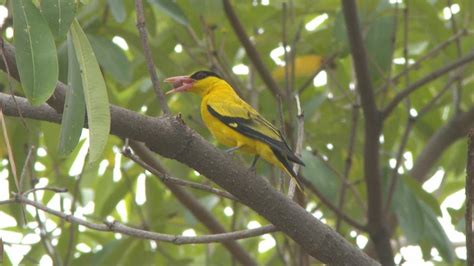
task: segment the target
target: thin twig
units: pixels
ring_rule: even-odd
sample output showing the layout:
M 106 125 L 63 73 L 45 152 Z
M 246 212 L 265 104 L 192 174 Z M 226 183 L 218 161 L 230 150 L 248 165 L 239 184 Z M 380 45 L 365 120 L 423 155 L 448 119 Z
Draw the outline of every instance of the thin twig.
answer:
M 411 105 L 410 98 L 408 95 L 405 99 L 407 114 L 407 120 L 404 132 L 397 153 L 395 166 L 392 170 L 391 174 L 389 178 L 389 190 L 387 198 L 384 209 L 387 215 L 390 210 L 391 204 L 393 197 L 396 188 L 399 175 L 398 170 L 402 163 L 402 159 L 403 153 L 407 144 L 409 136 L 413 127 L 415 120 L 410 113 Z M 409 19 L 408 21 L 409 8 L 408 3 L 403 11 L 404 19 L 404 40 L 403 53 L 405 60 L 404 68 L 405 70 L 405 87 L 408 87 L 410 85 L 409 72 L 408 47 Z
M 409 65 L 408 69 L 405 69 L 401 72 L 392 77 L 390 81 L 385 84 L 384 86 L 395 83 L 406 74 L 406 71 L 410 71 L 420 66 L 421 63 L 437 54 L 438 52 L 446 47 L 452 42 L 468 34 L 467 29 L 466 31 L 465 29 L 452 36 L 429 51 L 424 55 L 419 58 L 415 63 Z
M 463 86 L 462 83 L 462 75 L 460 72 L 456 79 L 457 86 L 453 92 L 453 101 L 454 111 L 457 113 L 461 111 L 460 105 L 461 103 Z M 448 8 L 449 11 L 451 16 L 450 18 L 453 34 L 456 35 L 458 31 L 456 20 L 454 15 L 451 9 L 452 4 L 452 0 L 447 0 Z M 461 42 L 459 38 L 458 37 L 455 41 L 457 55 L 457 59 L 462 57 L 462 51 Z
M 417 120 L 421 117 L 423 116 L 430 111 L 444 94 L 445 93 L 449 90 L 456 80 L 456 79 L 454 76 L 450 78 L 441 91 L 440 91 L 424 106 L 419 110 L 417 116 Z
M 358 104 L 354 104 L 352 109 L 351 132 L 349 138 L 348 146 L 347 151 L 347 158 L 346 156 L 344 171 L 343 176 L 344 180 L 348 180 L 349 178 L 350 171 L 352 167 L 352 160 L 355 143 L 356 136 L 357 132 L 359 117 L 359 110 L 360 106 Z M 344 210 L 345 194 L 347 186 L 347 182 L 341 182 L 341 187 L 338 204 L 338 209 L 342 211 Z M 337 215 L 336 222 L 336 231 L 340 232 L 341 221 L 341 217 Z
M 347 86 L 342 86 L 341 82 L 340 81 L 333 71 L 326 71 L 328 78 L 335 86 L 339 91 L 341 94 L 341 96 L 335 97 L 331 99 L 330 103 L 334 103 L 340 100 L 344 100 L 346 99 L 352 103 L 352 104 L 356 104 L 360 106 L 360 101 L 359 99 L 357 104 L 356 102 L 356 98 L 352 96 L 354 95 L 351 91 L 347 89 Z
M 408 49 L 408 45 L 409 21 L 408 16 L 409 18 L 409 6 L 407 2 L 406 6 L 403 11 L 404 25 L 403 31 L 404 35 L 403 46 L 403 53 L 405 61 L 404 64 L 405 76 L 404 74 L 405 82 L 405 87 L 408 87 L 410 82 L 409 77 L 409 72 L 408 67 L 409 69 Z M 409 100 L 409 97 L 406 98 Z
M 474 265 L 474 250 L 472 218 L 472 207 L 474 204 L 474 149 L 474 128 L 471 129 L 468 135 L 468 147 L 467 162 L 466 173 L 467 171 L 466 180 L 466 201 L 465 224 L 466 239 L 467 259 L 467 265 Z
M 63 193 L 68 192 L 67 188 L 51 187 L 43 187 L 39 188 L 33 188 L 26 191 L 21 194 L 26 197 L 29 193 L 32 193 L 38 191 L 51 191 L 57 193 Z
M 20 173 L 19 186 L 20 188 L 24 188 L 25 186 L 25 184 L 23 183 L 25 179 L 24 179 L 31 163 L 31 161 L 33 157 L 32 155 L 35 150 L 35 146 L 33 145 L 31 145 L 28 151 L 26 158 L 24 162 L 23 168 L 21 174 Z M 29 193 L 27 190 L 26 194 Z
M 276 82 L 271 75 L 269 71 L 264 64 L 258 52 L 250 40 L 238 18 L 229 0 L 223 0 L 223 4 L 225 13 L 229 21 L 239 40 L 243 46 L 251 62 L 252 62 L 263 81 L 267 86 L 275 97 L 276 97 L 282 93 Z
M 240 88 L 244 87 L 240 79 L 229 69 L 230 63 L 226 62 L 225 58 L 225 54 L 221 50 L 217 48 L 216 43 L 214 31 L 215 27 L 206 23 L 204 16 L 200 16 L 200 19 L 205 36 L 206 45 L 202 48 L 205 49 L 209 59 L 209 63 L 218 68 L 220 72 L 226 80 L 230 83 L 237 94 L 245 100 L 247 100 L 242 92 Z
M 68 266 L 71 258 L 72 252 L 74 251 L 75 247 L 74 242 L 75 244 L 75 235 L 76 229 L 71 223 L 69 235 L 70 234 L 68 242 L 67 251 L 64 260 L 64 265 Z M 78 196 L 80 192 L 80 185 L 82 178 L 84 170 L 85 165 L 84 165 L 80 175 L 78 176 L 74 186 L 74 189 L 72 197 L 71 208 L 71 215 L 74 215 L 77 207 L 76 205 Z
M 18 179 L 18 175 L 16 167 L 15 157 L 14 157 L 12 148 L 10 144 L 10 139 L 8 136 L 7 124 L 6 124 L 4 115 L 3 114 L 3 107 L 4 106 L 0 105 L 0 124 L 2 125 L 3 137 L 4 142 L 5 140 L 5 145 L 7 148 L 8 157 L 8 161 L 10 165 L 11 171 L 13 178 L 14 183 L 15 181 L 16 191 L 21 194 L 21 188 L 20 183 Z M 21 207 L 20 205 L 21 219 L 23 219 L 23 223 L 19 223 L 21 224 L 26 223 L 26 217 L 25 210 L 22 205 Z M 15 102 L 14 100 L 16 110 L 21 117 L 22 114 L 21 109 L 22 108 L 18 109 L 18 104 L 15 99 Z
M 192 237 L 157 233 L 130 227 L 119 223 L 115 221 L 111 222 L 106 221 L 102 224 L 93 223 L 77 217 L 73 215 L 66 214 L 46 206 L 36 201 L 30 200 L 23 196 L 15 193 L 14 198 L 4 201 L 0 201 L 0 205 L 16 203 L 26 204 L 53 215 L 68 222 L 81 225 L 93 230 L 98 231 L 113 232 L 139 238 L 167 242 L 179 245 L 205 243 L 224 242 L 258 236 L 272 232 L 279 231 L 274 225 L 268 225 L 253 229 L 248 229 L 227 233 L 215 234 Z
M 360 208 L 364 209 L 365 213 L 367 210 L 367 208 L 358 190 L 353 186 L 357 184 L 356 180 L 353 182 L 349 182 L 349 180 L 345 178 L 343 174 L 342 174 L 330 164 L 328 160 L 325 160 L 322 155 L 316 152 L 313 152 L 313 155 L 318 157 L 322 163 L 344 183 L 347 185 L 354 195 L 355 199 L 359 204 Z
M 290 72 L 290 83 L 289 81 L 290 87 L 290 92 L 291 90 L 292 92 L 296 85 L 295 80 L 296 82 L 296 67 L 295 63 L 297 50 L 297 45 L 301 38 L 301 33 L 304 27 L 304 24 L 302 19 L 299 24 L 296 32 L 291 45 L 290 58 L 291 65 Z
M 51 257 L 54 265 L 62 265 L 62 259 L 55 247 L 52 243 L 52 239 L 48 233 L 45 223 L 40 217 L 39 212 L 37 208 L 35 208 L 35 218 L 38 225 L 39 232 L 41 241 L 45 249 L 47 254 Z M 31 191 L 33 196 L 33 200 L 37 203 L 38 199 L 36 192 L 38 190 L 34 190 L 34 187 L 37 182 L 32 172 L 33 168 L 32 167 L 28 169 L 31 171 L 30 176 L 31 187 L 32 187 Z M 21 197 L 26 197 L 21 194 L 17 194 Z M 41 188 L 40 190 L 45 190 L 45 188 Z
M 402 161 L 403 151 L 404 151 L 409 138 L 409 136 L 413 127 L 414 123 L 415 120 L 409 115 L 405 128 L 404 134 L 403 134 L 397 154 L 396 159 L 396 163 L 394 168 L 391 173 L 389 180 L 390 180 L 389 190 L 387 198 L 385 205 L 385 209 L 384 207 L 386 213 L 390 210 L 391 204 L 396 187 L 398 178 L 399 177 L 398 170 L 402 163 Z
M 17 192 L 21 193 L 21 187 L 20 187 L 18 178 L 17 173 L 16 165 L 9 139 L 8 134 L 7 128 L 5 120 L 3 113 L 3 109 L 1 107 L 0 109 L 0 122 L 2 126 L 3 133 L 5 144 L 6 144 L 9 161 L 9 163 L 11 167 L 12 176 L 13 176 L 17 191 Z
M 303 147 L 304 137 L 304 114 L 301 107 L 300 99 L 298 94 L 294 95 L 296 103 L 297 109 L 297 137 L 295 147 L 295 153 L 296 155 L 300 155 L 302 151 Z M 288 192 L 288 197 L 292 199 L 294 198 L 296 185 L 296 180 L 292 179 L 291 177 Z M 297 176 L 300 168 L 300 165 L 295 163 L 294 165 L 293 163 L 293 172 L 297 174 Z
M 127 185 L 129 192 L 131 195 L 131 197 L 134 201 L 136 203 L 135 200 L 136 198 L 136 194 L 133 188 L 133 183 L 130 177 L 123 167 L 122 166 L 121 171 Z M 140 218 L 143 228 L 147 230 L 150 228 L 149 223 L 146 218 L 144 213 L 142 209 L 138 204 L 135 204 L 136 208 L 135 207 L 136 212 Z
M 290 65 L 293 65 L 293 62 L 290 62 L 289 53 L 287 50 L 288 45 L 287 36 L 287 3 L 283 1 L 282 6 L 282 42 L 284 53 L 285 67 L 284 65 L 285 82 L 285 86 L 284 90 L 285 94 L 285 98 L 290 98 L 291 91 L 290 84 L 289 76 L 290 68 L 289 70 Z
M 239 201 L 236 197 L 229 193 L 203 184 L 184 180 L 170 176 L 150 166 L 143 161 L 137 156 L 132 153 L 130 149 L 126 149 L 121 152 L 124 156 L 132 160 L 136 163 L 156 176 L 166 183 L 167 182 L 179 185 L 201 190 L 209 192 L 232 200 Z
M 137 22 L 136 26 L 139 32 L 144 54 L 148 69 L 154 89 L 160 103 L 160 106 L 164 114 L 168 115 L 171 113 L 162 90 L 161 90 L 154 63 L 153 58 L 150 47 L 148 41 L 143 8 L 142 0 L 135 0 L 135 6 L 136 10 Z
M 430 73 L 424 77 L 412 83 L 407 87 L 398 93 L 387 106 L 382 110 L 382 116 L 385 120 L 389 116 L 392 111 L 397 107 L 400 102 L 413 92 L 418 89 L 422 86 L 445 74 L 470 62 L 474 60 L 474 52 L 471 53 L 463 57 Z

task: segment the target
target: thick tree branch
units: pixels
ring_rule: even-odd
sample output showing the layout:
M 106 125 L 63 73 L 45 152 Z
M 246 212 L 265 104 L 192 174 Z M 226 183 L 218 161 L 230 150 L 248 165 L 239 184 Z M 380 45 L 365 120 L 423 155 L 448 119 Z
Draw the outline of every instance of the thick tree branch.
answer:
M 224 10 L 229 21 L 236 35 L 243 46 L 249 58 L 261 77 L 263 81 L 270 90 L 275 97 L 281 96 L 281 90 L 277 84 L 264 64 L 258 52 L 250 40 L 238 18 L 229 0 L 223 0 Z
M 394 265 L 392 249 L 390 243 L 390 235 L 389 235 L 382 209 L 382 194 L 379 164 L 379 137 L 382 126 L 382 122 L 380 114 L 375 103 L 372 84 L 368 68 L 367 54 L 363 42 L 357 10 L 356 1 L 352 0 L 342 0 L 343 9 L 350 46 L 353 59 L 353 63 L 357 79 L 357 89 L 360 93 L 362 109 L 364 114 L 365 121 L 364 164 L 364 172 L 367 190 L 368 210 L 368 225 L 370 238 L 374 242 L 378 256 L 383 265 Z
M 474 107 L 473 107 L 467 111 L 456 114 L 448 123 L 437 130 L 431 137 L 426 144 L 425 147 L 417 157 L 410 173 L 412 177 L 422 184 L 428 178 L 428 174 L 439 158 L 448 147 L 456 141 L 465 136 L 468 132 L 469 128 L 474 125 Z

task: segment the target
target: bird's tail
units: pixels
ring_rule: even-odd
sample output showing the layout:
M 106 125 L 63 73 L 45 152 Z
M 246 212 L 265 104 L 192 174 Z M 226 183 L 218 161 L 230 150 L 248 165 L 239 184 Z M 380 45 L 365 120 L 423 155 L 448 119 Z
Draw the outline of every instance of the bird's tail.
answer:
M 280 161 L 282 170 L 283 170 L 292 178 L 296 181 L 296 184 L 300 191 L 304 193 L 304 187 L 302 177 L 296 173 L 294 171 L 290 162 L 291 161 L 295 162 L 294 160 L 295 157 L 300 162 L 296 162 L 297 163 L 303 165 L 305 164 L 298 158 L 293 154 L 290 155 L 294 156 L 290 159 L 283 155 L 282 152 L 276 149 L 272 148 L 272 150 L 275 155 L 279 161 Z
M 291 164 L 287 162 L 287 164 L 282 163 L 284 167 L 285 172 L 293 179 L 294 179 L 299 190 L 304 193 L 304 184 L 303 186 L 304 181 L 303 181 L 301 176 L 295 173 L 290 165 Z

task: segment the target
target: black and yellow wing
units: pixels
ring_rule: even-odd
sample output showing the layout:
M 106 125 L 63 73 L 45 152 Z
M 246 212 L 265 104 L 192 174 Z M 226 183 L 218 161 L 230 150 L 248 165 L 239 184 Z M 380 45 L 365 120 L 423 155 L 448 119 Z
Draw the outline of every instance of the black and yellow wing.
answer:
M 221 102 L 217 103 L 213 102 L 208 102 L 207 107 L 209 113 L 223 123 L 246 137 L 260 141 L 268 145 L 278 159 L 293 176 L 297 176 L 293 171 L 289 161 L 304 165 L 304 164 L 293 152 L 290 148 L 279 130 L 273 125 L 260 115 L 249 105 L 242 101 L 243 102 Z

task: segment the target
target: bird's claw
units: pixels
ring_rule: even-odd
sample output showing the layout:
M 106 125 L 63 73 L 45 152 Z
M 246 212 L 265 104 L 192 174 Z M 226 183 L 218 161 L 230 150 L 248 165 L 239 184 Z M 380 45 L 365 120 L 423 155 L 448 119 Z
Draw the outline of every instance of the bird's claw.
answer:
M 236 150 L 240 149 L 241 146 L 235 146 L 237 147 L 233 147 L 225 150 L 226 153 L 232 155 Z

